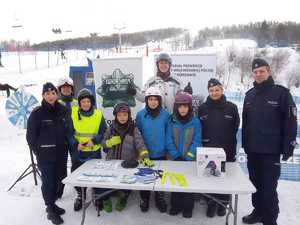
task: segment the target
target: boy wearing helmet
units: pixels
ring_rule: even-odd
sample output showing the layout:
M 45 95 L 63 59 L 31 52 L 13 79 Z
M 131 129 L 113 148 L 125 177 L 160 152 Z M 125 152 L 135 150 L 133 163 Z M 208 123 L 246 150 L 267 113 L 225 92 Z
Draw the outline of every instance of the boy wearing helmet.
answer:
M 127 162 L 132 162 L 141 159 L 144 165 L 148 166 L 152 166 L 152 162 L 148 159 L 148 150 L 147 150 L 140 132 L 134 123 L 131 117 L 131 112 L 130 108 L 128 104 L 123 102 L 118 104 L 114 107 L 113 114 L 115 118 L 109 128 L 106 131 L 102 143 L 105 152 L 107 153 L 106 158 L 108 160 L 116 159 L 123 160 Z M 130 193 L 128 190 L 119 190 L 118 193 L 118 199 L 115 207 L 117 211 L 122 211 L 126 207 L 127 203 L 127 199 Z M 109 197 L 106 197 L 103 203 L 105 212 L 112 212 L 112 203 Z
M 74 107 L 78 107 L 78 103 L 76 99 L 73 98 L 74 88 L 73 81 L 71 78 L 67 77 L 63 77 L 59 79 L 57 87 L 59 93 L 59 97 L 58 102 L 66 107 L 68 110 L 69 115 L 71 115 L 71 112 Z M 65 185 L 61 182 L 60 183 L 58 187 L 57 194 L 58 199 L 59 198 L 61 198 L 63 194 L 64 188 Z M 67 165 L 63 168 L 63 177 L 64 179 L 67 175 Z
M 166 143 L 165 145 L 167 124 L 169 117 L 169 113 L 162 108 L 162 95 L 160 91 L 157 87 L 151 87 L 146 90 L 145 95 L 145 108 L 138 112 L 136 118 L 137 127 L 138 127 L 144 139 L 147 148 L 149 152 L 149 158 L 152 160 L 166 160 Z M 155 192 L 155 203 L 160 212 L 166 212 L 167 208 L 167 205 L 165 201 L 163 192 Z M 140 194 L 141 197 L 140 206 L 142 212 L 147 212 L 149 208 L 150 191 L 141 191 Z
M 128 93 L 136 96 L 137 100 L 144 102 L 145 100 L 145 91 L 150 87 L 157 87 L 160 91 L 162 95 L 162 107 L 168 111 L 169 113 L 173 113 L 173 108 L 175 96 L 182 88 L 181 82 L 170 74 L 170 69 L 172 65 L 172 60 L 169 54 L 165 53 L 161 53 L 156 59 L 156 63 L 157 71 L 156 76 L 149 79 L 145 85 L 143 90 L 139 90 L 133 83 L 128 89 Z
M 91 92 L 87 89 L 81 89 L 78 94 L 78 105 L 80 106 L 72 110 L 72 116 L 71 133 L 68 138 L 69 144 L 71 149 L 70 154 L 71 154 L 72 162 L 71 172 L 72 172 L 82 165 L 86 161 L 94 158 L 101 159 L 101 143 L 107 126 L 104 119 L 103 114 L 100 110 L 95 108 L 95 99 Z M 82 207 L 82 192 L 80 187 L 75 187 L 77 193 L 77 197 L 74 203 L 74 211 L 79 211 Z M 101 208 L 101 200 L 94 202 L 97 209 Z M 101 193 L 101 189 L 95 189 L 96 193 Z
M 167 129 L 167 150 L 172 159 L 178 161 L 191 161 L 195 160 L 196 148 L 201 145 L 201 125 L 199 119 L 193 116 L 192 103 L 192 97 L 188 93 L 182 92 L 176 95 L 175 99 L 173 115 L 169 118 Z M 181 212 L 183 212 L 183 217 L 187 218 L 191 218 L 194 205 L 194 201 L 192 193 L 171 193 L 171 208 L 169 212 L 170 215 L 176 215 Z
M 77 100 L 73 98 L 74 96 L 74 86 L 73 81 L 71 78 L 67 77 L 63 77 L 59 79 L 57 87 L 60 95 L 59 102 L 60 103 L 65 106 L 71 111 L 71 108 L 75 106 L 78 106 L 78 104 Z

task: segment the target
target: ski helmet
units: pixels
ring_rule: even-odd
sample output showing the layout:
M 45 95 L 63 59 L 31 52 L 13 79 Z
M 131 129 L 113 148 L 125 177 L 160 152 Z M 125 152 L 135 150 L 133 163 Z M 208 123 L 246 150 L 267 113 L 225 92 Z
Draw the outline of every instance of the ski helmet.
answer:
M 168 62 L 170 67 L 172 64 L 172 59 L 169 54 L 165 53 L 160 53 L 158 57 L 156 59 L 156 65 L 158 66 L 159 61 L 164 60 Z
M 145 97 L 154 96 L 162 97 L 162 95 L 160 89 L 156 87 L 150 87 L 146 90 L 145 95 Z
M 117 116 L 117 113 L 122 112 L 127 112 L 130 116 L 131 110 L 130 112 L 130 108 L 128 104 L 124 102 L 120 102 L 122 103 L 119 103 L 114 106 L 113 115 L 116 116 Z
M 182 104 L 186 104 L 191 105 L 192 103 L 192 96 L 189 94 L 185 92 L 182 92 L 178 93 L 175 97 L 175 104 L 179 105 Z
M 58 88 L 60 92 L 60 88 L 63 86 L 72 86 L 70 87 L 74 88 L 74 84 L 72 79 L 69 77 L 63 77 L 59 79 L 57 87 L 58 87 Z
M 94 106 L 95 104 L 95 98 L 91 92 L 91 91 L 85 88 L 83 89 L 81 89 L 78 94 L 78 103 L 80 107 L 80 101 L 85 98 L 89 98 L 90 100 L 92 105 Z

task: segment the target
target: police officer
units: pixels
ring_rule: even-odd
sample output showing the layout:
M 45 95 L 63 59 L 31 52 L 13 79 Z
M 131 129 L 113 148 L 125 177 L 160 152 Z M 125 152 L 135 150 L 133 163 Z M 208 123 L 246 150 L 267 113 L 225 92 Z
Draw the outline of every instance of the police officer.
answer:
M 45 204 L 47 213 L 48 213 L 47 218 L 52 221 L 53 224 L 62 224 L 63 222 L 61 215 L 65 213 L 65 210 L 57 206 L 55 203 L 57 199 L 57 190 L 59 184 L 63 178 L 62 170 L 66 165 L 68 152 L 67 150 L 66 135 L 68 128 L 69 119 L 67 111 L 65 107 L 58 103 L 57 99 L 58 97 L 58 92 L 55 86 L 51 83 L 45 83 L 43 86 L 43 98 L 41 106 L 38 107 L 30 114 L 27 125 L 27 131 L 26 138 L 30 148 L 36 156 L 39 169 L 41 172 L 42 185 L 41 189 Z
M 74 97 L 74 86 L 73 81 L 71 78 L 67 77 L 63 77 L 59 79 L 57 87 L 59 93 L 59 97 L 58 102 L 63 105 L 67 108 L 70 116 L 71 116 L 71 111 L 78 107 L 78 102 Z M 57 192 L 58 199 L 59 198 L 61 198 L 63 194 L 64 188 L 64 184 L 61 182 L 59 185 Z M 64 169 L 63 167 L 62 169 L 63 171 L 62 170 L 63 177 L 64 179 L 67 175 L 67 164 Z
M 243 113 L 242 117 L 243 121 L 242 126 L 242 145 L 247 155 L 249 175 L 251 181 L 256 188 L 256 192 L 252 196 L 252 204 L 254 208 L 250 214 L 242 218 L 243 222 L 247 224 L 252 224 L 261 222 L 265 225 L 277 225 L 277 219 L 279 211 L 277 191 L 277 185 L 280 174 L 280 155 L 283 155 L 282 160 L 287 161 L 293 154 L 297 129 L 297 110 L 292 97 L 288 89 L 282 86 L 274 84 L 269 65 L 264 59 L 257 58 L 252 61 L 252 68 L 254 80 L 254 87 L 247 92 L 244 100 Z
M 236 136 L 239 126 L 240 120 L 238 112 L 237 106 L 231 102 L 227 101 L 225 96 L 223 93 L 223 87 L 219 80 L 212 78 L 208 81 L 208 91 L 209 95 L 207 98 L 206 102 L 199 106 L 198 111 L 198 116 L 201 122 L 202 126 L 202 143 L 204 147 L 219 147 L 224 149 L 226 154 L 226 162 L 233 162 L 235 161 L 237 138 L 236 140 Z M 208 200 L 208 207 L 206 213 L 208 217 L 214 217 L 217 212 L 217 216 L 224 216 L 226 213 L 226 208 L 212 200 Z M 225 202 L 229 201 L 229 195 L 215 194 L 214 197 L 220 200 Z

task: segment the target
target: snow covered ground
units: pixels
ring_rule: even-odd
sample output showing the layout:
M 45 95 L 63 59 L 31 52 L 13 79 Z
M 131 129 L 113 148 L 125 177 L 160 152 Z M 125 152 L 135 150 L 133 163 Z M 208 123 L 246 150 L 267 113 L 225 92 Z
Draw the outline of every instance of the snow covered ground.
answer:
M 7 190 L 24 170 L 26 169 L 30 162 L 29 152 L 25 138 L 25 131 L 19 130 L 12 126 L 6 118 L 4 107 L 7 95 L 0 93 L 0 198 L 0 225 L 24 225 L 22 224 L 38 225 L 51 224 L 46 218 L 45 209 L 42 198 L 40 188 L 40 180 L 38 187 L 34 186 L 32 174 L 19 182 L 9 193 Z M 225 224 L 225 218 L 216 217 L 212 219 L 206 218 L 205 213 L 206 208 L 203 202 L 196 202 L 194 211 L 194 215 L 192 219 L 185 219 L 180 216 L 172 217 L 166 214 L 159 213 L 155 208 L 152 201 L 150 212 L 145 214 L 140 212 L 139 207 L 138 195 L 135 191 L 130 198 L 128 206 L 123 213 L 115 212 L 108 214 L 103 212 L 100 217 L 97 217 L 95 209 L 91 206 L 89 207 L 85 224 L 113 224 L 128 225 L 136 224 L 143 225 L 149 224 L 154 225 L 158 224 L 175 225 L 175 224 L 202 225 L 208 224 L 221 225 Z M 8 83 L 14 86 L 18 86 L 21 84 L 33 84 L 25 89 L 40 99 L 42 84 L 47 81 L 57 82 L 58 78 L 64 75 L 68 75 L 70 65 L 86 65 L 85 53 L 80 52 L 78 58 L 76 52 L 70 52 L 70 60 L 58 63 L 58 65 L 54 63 L 48 68 L 46 61 L 48 57 L 43 57 L 42 66 L 36 70 L 31 61 L 23 64 L 24 71 L 22 75 L 18 73 L 18 62 L 14 58 L 14 62 L 5 61 L 5 56 L 3 63 L 6 67 L 0 69 L 0 83 Z M 281 212 L 278 221 L 278 225 L 295 225 L 299 223 L 300 219 L 300 183 L 285 181 L 280 181 L 278 187 Z M 68 211 L 63 217 L 65 224 L 73 225 L 80 223 L 81 213 L 73 211 L 73 202 L 75 195 L 73 188 L 66 187 L 63 198 L 56 203 L 64 208 Z M 241 224 L 241 217 L 252 210 L 250 198 L 250 194 L 245 196 L 240 196 L 239 207 L 238 224 Z

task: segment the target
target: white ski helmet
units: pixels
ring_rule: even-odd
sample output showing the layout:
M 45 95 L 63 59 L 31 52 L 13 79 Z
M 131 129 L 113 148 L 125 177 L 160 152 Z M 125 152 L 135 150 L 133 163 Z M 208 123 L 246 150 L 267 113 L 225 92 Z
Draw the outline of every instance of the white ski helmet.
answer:
M 60 91 L 60 89 L 61 87 L 65 85 L 68 85 L 74 87 L 73 80 L 69 77 L 63 77 L 59 79 L 58 84 L 57 86 Z
M 145 98 L 149 97 L 150 96 L 157 96 L 161 98 L 162 98 L 162 95 L 160 89 L 156 87 L 150 87 L 146 90 L 145 94 Z

